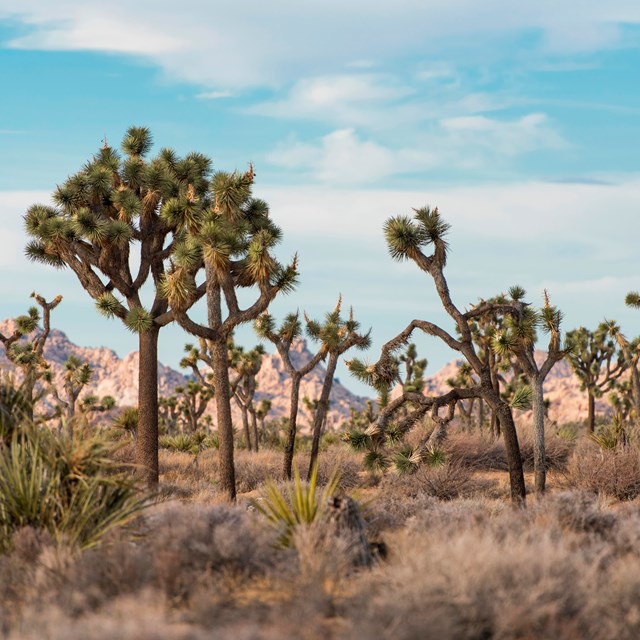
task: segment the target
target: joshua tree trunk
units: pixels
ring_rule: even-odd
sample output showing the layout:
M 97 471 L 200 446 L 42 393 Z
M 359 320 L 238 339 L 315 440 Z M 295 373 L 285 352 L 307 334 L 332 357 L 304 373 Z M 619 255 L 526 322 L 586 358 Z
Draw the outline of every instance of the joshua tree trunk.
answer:
M 234 458 L 234 439 L 230 401 L 230 387 L 228 375 L 228 360 L 226 339 L 222 338 L 213 342 L 212 353 L 214 379 L 216 380 L 216 411 L 219 439 L 219 466 L 220 488 L 226 494 L 230 501 L 235 501 L 236 496 Z
M 313 468 L 317 461 L 322 427 L 326 416 L 329 404 L 329 398 L 338 361 L 338 354 L 330 353 L 329 360 L 319 402 L 315 413 L 313 427 L 313 437 L 311 454 L 309 467 L 307 477 L 308 481 L 311 477 Z
M 297 374 L 292 376 L 292 383 L 290 403 L 289 429 L 285 451 L 283 469 L 283 473 L 285 478 L 290 480 L 292 476 L 292 464 L 294 452 L 297 427 L 297 419 L 299 400 L 299 391 L 301 380 L 301 376 Z
M 638 363 L 631 367 L 631 380 L 632 396 L 633 404 L 636 415 L 636 423 L 640 425 L 640 374 L 638 370 Z
M 249 411 L 251 418 L 251 424 L 255 451 L 258 452 L 259 450 L 259 436 L 257 424 L 257 418 L 256 414 L 255 409 Z
M 541 493 L 545 492 L 546 478 L 545 432 L 545 413 L 543 389 L 543 381 L 538 377 L 532 378 L 533 400 L 534 444 L 534 464 L 535 486 L 536 492 Z
M 484 422 L 484 400 L 481 398 L 479 398 L 478 420 L 479 422 L 479 430 L 482 434 Z
M 510 406 L 501 401 L 496 411 L 500 420 L 507 456 L 510 480 L 511 494 L 512 503 L 524 505 L 526 497 L 526 489 L 521 455 L 517 435 L 517 433 Z
M 247 408 L 245 406 L 241 406 L 241 410 L 243 429 L 244 438 L 246 447 L 248 451 L 252 451 L 252 444 L 249 429 L 249 425 Z
M 141 478 L 149 487 L 157 486 L 159 477 L 158 464 L 158 397 L 157 350 L 159 330 L 156 326 L 148 331 L 139 333 L 139 417 L 136 444 L 136 460 Z
M 591 389 L 588 389 L 588 412 L 587 425 L 589 432 L 593 433 L 595 430 L 595 397 Z

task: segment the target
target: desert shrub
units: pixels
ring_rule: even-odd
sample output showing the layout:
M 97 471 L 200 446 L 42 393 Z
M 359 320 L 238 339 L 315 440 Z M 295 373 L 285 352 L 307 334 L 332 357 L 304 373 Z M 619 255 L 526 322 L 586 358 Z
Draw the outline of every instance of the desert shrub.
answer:
M 640 451 L 634 446 L 604 450 L 589 442 L 585 442 L 580 444 L 569 461 L 564 476 L 564 481 L 567 486 L 607 495 L 622 500 L 631 500 L 640 495 Z
M 289 547 L 292 542 L 294 532 L 302 525 L 309 525 L 321 518 L 327 507 L 327 500 L 336 492 L 339 482 L 339 476 L 335 475 L 330 478 L 321 495 L 317 495 L 318 467 L 316 463 L 313 468 L 309 481 L 305 483 L 301 481 L 298 468 L 294 466 L 294 478 L 293 483 L 287 483 L 284 492 L 281 487 L 272 480 L 267 481 L 259 499 L 252 501 L 253 506 L 266 517 L 268 522 L 278 531 L 278 545 L 283 548 Z
M 481 433 L 452 433 L 444 444 L 444 449 L 449 459 L 473 469 L 497 470 L 506 471 L 508 467 L 505 448 L 502 440 L 492 438 L 488 435 Z M 560 470 L 564 468 L 566 464 L 573 447 L 571 442 L 561 438 L 548 430 L 546 438 L 546 456 L 548 469 Z M 521 454 L 525 470 L 532 471 L 534 467 L 533 450 L 534 452 L 533 435 L 531 428 L 526 427 L 519 430 L 519 441 Z
M 148 503 L 148 499 L 138 495 L 134 481 L 130 474 L 118 471 L 110 457 L 112 445 L 98 433 L 74 433 L 70 435 L 60 435 L 47 430 L 29 426 L 15 432 L 9 444 L 0 448 L 0 549 L 9 547 L 13 532 L 23 527 L 45 528 L 57 539 L 82 548 L 93 546 L 109 532 L 132 521 Z
M 193 436 L 193 434 L 178 434 L 176 435 L 164 435 L 159 438 L 159 446 L 172 451 L 187 452 L 195 454 L 199 453 L 199 444 Z
M 616 516 L 601 505 L 593 494 L 581 491 L 565 491 L 548 496 L 541 508 L 538 504 L 538 512 L 545 517 L 549 516 L 558 523 L 563 530 L 581 533 L 589 533 L 605 537 L 610 535 L 617 522 Z

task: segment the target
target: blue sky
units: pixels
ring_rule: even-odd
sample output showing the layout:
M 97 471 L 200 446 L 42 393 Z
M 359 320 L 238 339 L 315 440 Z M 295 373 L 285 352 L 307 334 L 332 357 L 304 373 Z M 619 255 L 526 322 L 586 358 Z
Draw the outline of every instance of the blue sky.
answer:
M 115 144 L 130 124 L 149 125 L 159 146 L 206 152 L 220 169 L 244 168 L 250 159 L 257 168 L 256 194 L 267 199 L 285 234 L 281 257 L 300 252 L 301 287 L 273 306 L 278 316 L 298 307 L 316 317 L 332 306 L 340 292 L 365 327 L 372 327 L 374 359 L 381 345 L 417 316 L 448 325 L 430 281 L 413 266 L 390 261 L 380 231 L 385 218 L 426 204 L 437 205 L 453 225 L 448 273 L 455 301 L 462 306 L 520 283 L 536 303 L 545 287 L 566 315 L 566 328 L 594 325 L 606 316 L 618 319 L 629 336 L 638 334 L 638 313 L 623 308 L 624 293 L 640 287 L 637 241 L 640 229 L 640 4 L 630 1 L 558 3 L 541 0 L 535 3 L 410 0 L 377 3 L 324 1 L 230 2 L 129 2 L 0 0 L 0 318 L 24 311 L 33 288 L 48 296 L 65 295 L 54 322 L 80 345 L 109 345 L 121 354 L 136 348 L 136 340 L 119 323 L 101 320 L 73 275 L 26 263 L 20 216 L 32 202 L 45 201 L 55 185 L 77 169 L 100 145 L 104 135 Z M 185 337 L 173 327 L 161 336 L 160 357 L 176 367 Z M 453 356 L 446 348 L 431 339 L 418 341 L 432 374 Z M 362 393 L 342 367 L 340 379 Z M 255 340 L 247 330 L 239 336 L 247 345 Z

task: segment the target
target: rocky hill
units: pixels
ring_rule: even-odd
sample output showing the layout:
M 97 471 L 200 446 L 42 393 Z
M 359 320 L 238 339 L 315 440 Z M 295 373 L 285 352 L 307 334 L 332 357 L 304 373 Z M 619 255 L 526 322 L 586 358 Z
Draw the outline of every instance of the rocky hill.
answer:
M 118 406 L 133 406 L 137 403 L 139 353 L 133 352 L 121 359 L 113 350 L 103 347 L 83 347 L 76 345 L 61 331 L 52 329 L 45 348 L 45 357 L 51 364 L 57 381 L 61 383 L 64 370 L 64 363 L 68 356 L 73 354 L 88 362 L 94 371 L 92 383 L 87 386 L 85 393 L 92 393 L 100 397 L 110 395 L 117 399 Z M 258 379 L 258 398 L 268 398 L 272 400 L 272 409 L 268 418 L 287 416 L 291 381 L 278 354 L 266 354 Z M 351 407 L 362 409 L 366 400 L 355 395 L 348 390 L 336 379 L 332 388 L 330 409 L 327 420 L 327 429 L 337 429 L 345 418 L 349 417 Z M 183 374 L 163 364 L 158 364 L 159 394 L 167 397 L 172 394 L 176 386 L 183 385 L 187 379 Z M 324 378 L 325 370 L 321 362 L 301 383 L 300 398 L 307 396 L 311 399 L 319 398 Z M 309 351 L 305 339 L 294 344 L 292 358 L 294 364 L 299 365 L 311 359 L 312 355 Z M 310 416 L 301 401 L 300 410 L 300 425 L 303 432 L 310 427 Z M 14 370 L 0 346 L 0 369 L 7 371 Z M 0 332 L 6 335 L 13 331 L 13 320 L 0 321 Z M 216 406 L 211 402 L 207 411 L 213 414 Z M 239 411 L 233 402 L 234 417 L 239 418 Z
M 581 391 L 579 382 L 566 361 L 560 361 L 553 367 L 544 384 L 545 397 L 550 401 L 549 418 L 559 424 L 581 421 L 587 417 L 587 396 L 585 392 Z M 444 393 L 450 389 L 447 380 L 455 376 L 458 368 L 462 361 L 458 360 L 449 363 L 433 375 L 427 378 L 425 390 L 426 394 L 435 394 Z M 596 413 L 602 415 L 609 415 L 611 408 L 606 398 L 596 399 Z M 519 412 L 517 418 L 527 421 L 531 419 L 531 412 Z M 544 360 L 546 353 L 542 351 L 536 351 L 535 356 L 538 364 Z

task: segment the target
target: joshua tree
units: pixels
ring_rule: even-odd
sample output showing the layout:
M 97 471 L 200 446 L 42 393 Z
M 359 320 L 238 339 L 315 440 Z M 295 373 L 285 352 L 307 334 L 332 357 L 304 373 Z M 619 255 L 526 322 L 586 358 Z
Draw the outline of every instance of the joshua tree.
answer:
M 253 320 L 263 313 L 278 293 L 291 291 L 295 285 L 297 276 L 296 258 L 286 267 L 276 260 L 272 252 L 281 237 L 281 231 L 269 217 L 268 205 L 264 201 L 252 198 L 252 187 L 255 175 L 251 166 L 245 173 L 217 173 L 212 180 L 213 201 L 190 220 L 176 253 L 174 264 L 166 276 L 164 288 L 176 319 L 190 333 L 211 342 L 213 384 L 215 388 L 220 462 L 219 466 L 220 486 L 230 500 L 235 500 L 235 478 L 231 408 L 231 395 L 228 364 L 227 341 L 237 326 Z M 187 312 L 196 294 L 202 287 L 206 288 L 208 322 L 205 326 L 194 321 Z M 241 309 L 237 295 L 238 287 L 252 287 L 257 290 L 257 297 L 248 307 Z M 198 286 L 196 278 L 204 266 L 205 281 Z
M 43 417 L 46 420 L 61 416 L 69 429 L 72 429 L 77 409 L 84 415 L 89 413 L 106 411 L 114 408 L 116 404 L 115 399 L 110 396 L 104 396 L 100 402 L 93 394 L 85 396 L 78 407 L 78 399 L 80 394 L 93 377 L 93 371 L 88 363 L 83 361 L 75 355 L 70 355 L 64 363 L 65 370 L 63 388 L 63 397 L 61 397 L 55 385 L 51 384 L 49 391 L 56 404 L 53 414 Z
M 534 447 L 534 470 L 536 491 L 541 493 L 545 491 L 546 479 L 545 435 L 544 423 L 545 415 L 545 404 L 543 388 L 544 381 L 554 365 L 567 354 L 561 347 L 561 333 L 560 328 L 562 313 L 556 308 L 550 305 L 549 298 L 545 290 L 544 295 L 544 306 L 538 311 L 527 305 L 518 316 L 505 316 L 504 327 L 493 335 L 492 348 L 498 355 L 507 357 L 515 355 L 523 371 L 531 386 L 532 396 L 533 419 L 535 432 Z M 534 349 L 537 338 L 537 327 L 550 336 L 545 360 L 540 365 L 536 362 Z M 513 299 L 519 301 L 524 298 L 525 292 L 522 288 L 513 287 L 511 294 Z
M 193 380 L 189 380 L 184 386 L 181 385 L 175 388 L 176 393 L 179 394 L 177 408 L 189 432 L 194 433 L 197 431 L 199 421 L 206 409 L 213 395 L 213 390 L 202 384 Z
M 235 387 L 234 397 L 241 411 L 246 448 L 250 451 L 254 448 L 257 453 L 259 449 L 257 419 L 255 408 L 253 402 L 257 386 L 256 378 L 261 368 L 265 351 L 263 346 L 259 345 L 247 353 L 240 347 L 236 348 L 232 356 L 231 365 L 238 375 L 238 381 Z M 253 436 L 253 444 L 251 439 L 249 427 L 249 414 L 251 418 Z
M 566 333 L 567 358 L 573 370 L 580 381 L 582 391 L 586 390 L 588 398 L 588 412 L 587 425 L 590 432 L 595 432 L 595 398 L 613 389 L 617 381 L 626 369 L 626 364 L 622 350 L 616 351 L 615 342 L 609 336 L 611 322 L 600 324 L 594 332 L 582 327 Z
M 313 340 L 320 342 L 328 357 L 325 375 L 321 392 L 314 418 L 312 432 L 312 445 L 307 480 L 310 480 L 317 461 L 322 427 L 327 415 L 331 390 L 333 383 L 336 369 L 340 356 L 354 347 L 363 350 L 369 348 L 371 343 L 370 332 L 363 334 L 359 332 L 359 323 L 354 319 L 352 307 L 347 319 L 342 317 L 341 312 L 342 298 L 340 297 L 334 310 L 326 315 L 323 323 L 305 317 L 307 333 Z
M 323 343 L 313 357 L 303 364 L 294 363 L 291 357 L 291 349 L 293 342 L 302 336 L 302 328 L 298 312 L 286 316 L 280 327 L 276 330 L 274 317 L 267 313 L 261 314 L 254 323 L 254 329 L 259 336 L 268 340 L 274 344 L 291 379 L 290 407 L 287 438 L 284 455 L 283 474 L 285 478 L 291 479 L 292 473 L 292 467 L 297 429 L 297 419 L 299 407 L 299 391 L 302 379 L 309 373 L 327 356 L 327 346 Z
M 184 227 L 208 205 L 210 162 L 203 154 L 191 153 L 181 159 L 171 149 L 164 149 L 152 160 L 145 159 L 153 143 L 148 128 L 131 127 L 122 141 L 123 158 L 105 142 L 103 148 L 85 164 L 79 172 L 69 177 L 52 195 L 57 206 L 33 205 L 25 215 L 26 230 L 33 239 L 26 247 L 26 254 L 31 259 L 57 268 L 70 267 L 103 315 L 120 318 L 127 327 L 139 335 L 139 422 L 137 430 L 136 460 L 144 480 L 153 486 L 158 481 L 158 434 L 157 347 L 159 330 L 173 320 L 163 286 L 167 263 L 176 253 L 178 245 L 184 247 Z M 149 281 L 153 289 L 153 301 L 148 308 L 143 305 L 143 288 Z M 203 285 L 190 292 L 191 303 L 205 294 Z M 131 249 L 138 242 L 140 259 L 136 271 L 132 273 L 133 256 L 139 254 Z
M 499 417 L 508 460 L 512 500 L 516 503 L 524 502 L 526 494 L 522 463 L 516 430 L 510 406 L 495 390 L 487 361 L 480 360 L 473 341 L 472 326 L 475 319 L 490 313 L 500 316 L 521 314 L 524 304 L 513 299 L 504 304 L 486 303 L 478 305 L 466 312 L 461 311 L 452 300 L 444 271 L 447 259 L 448 244 L 445 238 L 450 227 L 441 217 L 438 211 L 427 207 L 415 210 L 413 219 L 407 216 L 392 217 L 386 221 L 384 230 L 391 257 L 397 260 L 412 260 L 423 271 L 431 276 L 444 309 L 453 320 L 459 337 L 454 336 L 434 323 L 422 320 L 414 320 L 399 334 L 383 346 L 379 361 L 370 367 L 359 361 L 352 361 L 350 368 L 357 376 L 378 388 L 388 387 L 398 381 L 398 367 L 393 355 L 408 342 L 414 330 L 418 329 L 440 339 L 452 349 L 462 354 L 478 378 L 478 383 L 470 388 L 455 388 L 442 396 L 432 397 L 405 392 L 398 398 L 389 402 L 369 431 L 382 437 L 396 412 L 409 400 L 414 406 L 413 411 L 396 426 L 399 431 L 408 430 L 429 411 L 436 425 L 428 446 L 435 446 L 442 437 L 448 424 L 454 415 L 456 403 L 460 400 L 476 397 L 482 398 Z M 439 412 L 445 406 L 448 414 L 443 418 Z M 414 458 L 420 458 L 424 451 L 417 451 Z M 433 252 L 425 255 L 423 248 L 430 248 Z
M 40 313 L 37 307 L 31 307 L 26 315 L 18 316 L 15 320 L 15 328 L 12 334 L 7 336 L 0 333 L 0 341 L 3 345 L 8 359 L 23 372 L 23 379 L 19 389 L 20 394 L 28 406 L 26 418 L 33 421 L 34 404 L 43 395 L 35 396 L 35 386 L 40 379 L 50 380 L 50 366 L 44 358 L 44 349 L 50 333 L 50 319 L 51 311 L 56 308 L 63 298 L 59 294 L 51 302 L 47 302 L 43 297 L 34 292 L 30 295 L 42 309 L 42 318 L 43 328 L 41 332 L 34 336 L 33 340 L 23 340 L 24 337 L 36 330 L 40 319 Z

